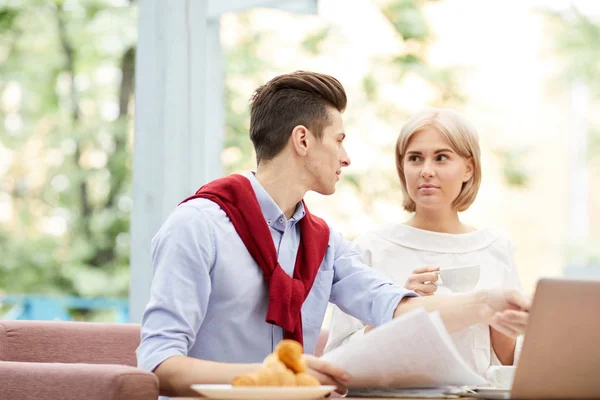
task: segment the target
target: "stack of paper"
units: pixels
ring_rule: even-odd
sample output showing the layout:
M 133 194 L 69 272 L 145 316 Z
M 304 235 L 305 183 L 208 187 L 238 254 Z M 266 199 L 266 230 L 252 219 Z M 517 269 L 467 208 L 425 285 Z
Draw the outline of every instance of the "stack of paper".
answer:
M 449 387 L 421 388 L 358 388 L 350 389 L 348 393 L 348 397 L 354 397 L 383 398 L 387 397 L 394 398 L 421 399 L 432 398 L 457 398 L 458 396 L 451 394 L 457 391 L 456 387 L 451 386 Z
M 352 377 L 347 387 L 394 387 L 399 388 L 420 387 L 465 386 L 486 385 L 487 381 L 471 369 L 460 356 L 445 327 L 438 312 L 429 313 L 422 309 L 417 309 L 399 317 L 356 340 L 346 344 L 326 354 L 322 358 L 347 371 Z

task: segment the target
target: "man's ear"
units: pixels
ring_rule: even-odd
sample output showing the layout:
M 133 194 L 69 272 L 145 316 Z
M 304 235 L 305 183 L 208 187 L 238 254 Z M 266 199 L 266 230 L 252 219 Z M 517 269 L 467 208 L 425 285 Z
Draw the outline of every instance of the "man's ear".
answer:
M 474 167 L 473 158 L 471 157 L 470 156 L 467 160 L 466 170 L 463 178 L 463 182 L 468 182 L 473 176 L 474 171 Z
M 305 126 L 301 125 L 297 125 L 292 131 L 290 138 L 292 148 L 296 154 L 300 156 L 304 156 L 307 154 L 310 143 L 310 131 Z

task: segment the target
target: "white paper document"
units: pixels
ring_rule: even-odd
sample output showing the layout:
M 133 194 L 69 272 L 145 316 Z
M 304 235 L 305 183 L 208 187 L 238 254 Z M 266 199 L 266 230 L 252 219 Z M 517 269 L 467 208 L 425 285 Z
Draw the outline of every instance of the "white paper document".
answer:
M 456 398 L 457 396 L 448 393 L 456 392 L 456 387 L 451 386 L 449 387 L 421 388 L 353 388 L 349 388 L 348 397 L 364 397 L 371 398 L 375 397 L 380 398 L 400 398 L 415 399 L 438 398 Z
M 322 358 L 347 371 L 352 377 L 347 387 L 425 387 L 486 385 L 487 381 L 471 369 L 462 358 L 445 328 L 438 312 L 429 313 L 422 309 L 417 309 L 397 318 L 386 324 L 377 328 L 360 338 L 325 354 Z

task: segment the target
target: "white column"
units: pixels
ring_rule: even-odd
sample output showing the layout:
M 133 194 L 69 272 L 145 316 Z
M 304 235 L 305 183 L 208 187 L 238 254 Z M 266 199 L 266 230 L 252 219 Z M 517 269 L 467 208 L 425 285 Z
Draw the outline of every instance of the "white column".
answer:
M 194 134 L 191 142 L 192 158 L 192 170 L 202 172 L 191 191 L 195 191 L 202 184 L 221 176 L 223 172 L 220 156 L 223 148 L 224 132 L 224 76 L 222 54 L 220 43 L 220 26 L 219 19 L 207 20 L 205 27 L 198 29 L 204 32 L 204 53 L 194 51 L 191 57 L 196 58 L 194 64 L 205 65 L 191 78 L 191 90 L 196 95 L 193 99 L 191 113 L 196 116 L 204 113 L 205 118 L 192 118 L 192 130 Z M 199 27 L 193 25 L 192 32 Z M 193 37 L 199 37 L 193 33 Z
M 318 0 L 209 0 L 208 14 L 210 19 L 214 19 L 219 18 L 224 12 L 237 12 L 246 10 L 252 8 L 262 7 L 267 8 L 273 8 L 294 13 L 313 14 L 317 14 L 318 10 Z
M 205 183 L 222 175 L 222 168 L 220 158 L 223 145 L 224 106 L 224 85 L 222 53 L 219 38 L 219 20 L 222 12 L 237 11 L 259 6 L 275 8 L 294 12 L 317 13 L 317 0 L 168 0 L 145 0 L 139 2 L 138 41 L 136 60 L 134 161 L 133 166 L 133 206 L 131 218 L 130 307 L 130 321 L 139 322 L 148 299 L 152 277 L 150 249 L 151 239 L 178 203 Z
M 206 98 L 207 84 L 207 25 L 206 21 L 207 0 L 170 0 L 168 5 L 162 0 L 146 0 L 139 3 L 139 34 L 136 64 L 136 94 L 133 187 L 133 207 L 131 221 L 132 248 L 131 253 L 130 321 L 139 322 L 148 298 L 152 276 L 150 250 L 151 238 L 177 204 L 205 182 L 220 175 L 220 162 L 214 154 L 216 149 L 220 147 L 221 133 L 206 135 L 207 115 Z M 220 119 L 210 125 L 222 126 Z M 218 91 L 219 86 L 215 85 L 210 88 Z M 213 93 L 219 102 L 221 97 Z
M 589 127 L 588 127 L 590 96 L 589 88 L 582 82 L 572 83 L 571 92 L 571 104 L 569 130 L 568 148 L 569 160 L 569 199 L 568 203 L 569 213 L 568 240 L 573 243 L 582 244 L 589 238 L 589 223 L 590 219 L 589 208 L 589 171 L 587 155 Z M 585 260 L 572 259 L 569 263 L 573 266 L 582 266 Z

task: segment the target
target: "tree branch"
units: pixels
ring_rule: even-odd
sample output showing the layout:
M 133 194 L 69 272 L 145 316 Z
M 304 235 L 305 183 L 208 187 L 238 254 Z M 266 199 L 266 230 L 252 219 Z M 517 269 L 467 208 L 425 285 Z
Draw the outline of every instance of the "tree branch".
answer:
M 122 79 L 118 94 L 119 102 L 119 113 L 117 130 L 114 135 L 115 139 L 115 150 L 108 161 L 108 165 L 111 172 L 110 188 L 105 207 L 110 208 L 114 207 L 118 196 L 128 176 L 125 170 L 125 157 L 127 150 L 127 135 L 126 122 L 128 111 L 134 88 L 135 62 L 135 47 L 132 46 L 125 51 L 121 58 L 121 63 Z M 98 249 L 94 257 L 90 260 L 90 264 L 99 266 L 116 259 L 115 246 L 112 245 L 107 247 Z
M 134 88 L 135 62 L 135 47 L 132 46 L 123 53 L 121 61 L 122 80 L 119 90 L 119 116 L 118 120 L 123 123 L 119 126 L 123 130 L 115 134 L 115 151 L 109 162 L 112 171 L 118 170 L 121 165 L 117 165 L 122 161 L 120 157 L 126 150 L 127 143 L 126 120 L 128 111 Z M 106 205 L 106 207 L 112 207 L 125 181 L 126 174 L 117 174 L 111 181 L 111 185 Z
M 65 57 L 65 67 L 70 77 L 71 119 L 74 127 L 78 127 L 81 115 L 79 103 L 79 94 L 76 87 L 75 80 L 75 52 L 67 33 L 63 7 L 60 3 L 56 5 L 56 14 L 59 38 Z M 89 237 L 91 234 L 87 221 L 92 212 L 89 201 L 87 182 L 84 176 L 79 186 L 79 194 L 81 206 L 81 216 L 83 220 L 84 233 Z M 81 139 L 76 139 L 76 149 L 74 153 L 74 160 L 76 165 L 79 166 L 81 154 Z

